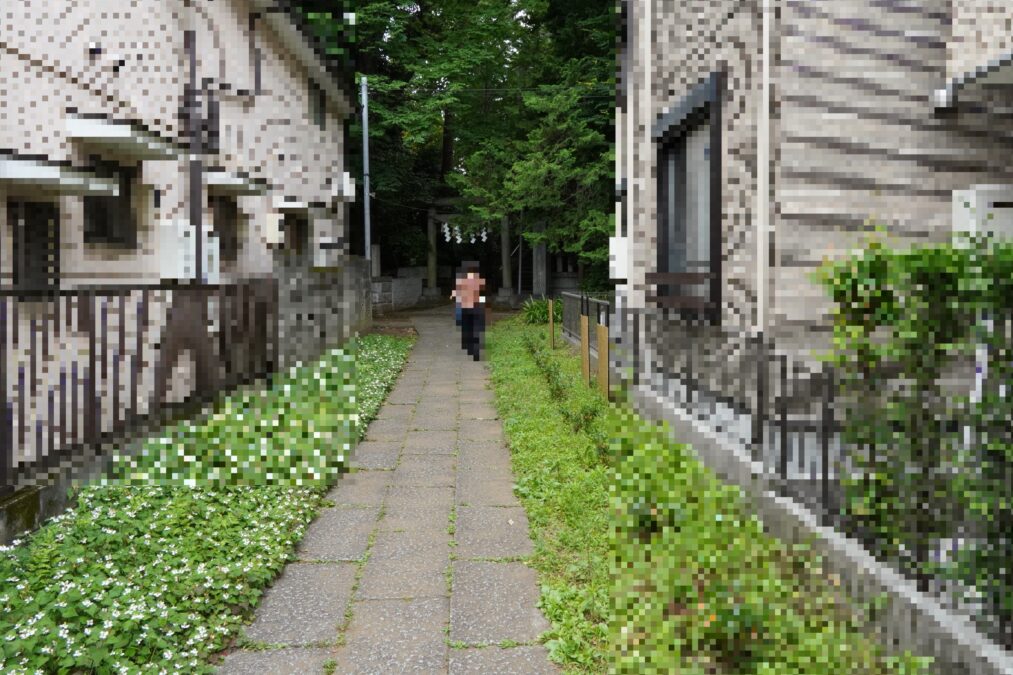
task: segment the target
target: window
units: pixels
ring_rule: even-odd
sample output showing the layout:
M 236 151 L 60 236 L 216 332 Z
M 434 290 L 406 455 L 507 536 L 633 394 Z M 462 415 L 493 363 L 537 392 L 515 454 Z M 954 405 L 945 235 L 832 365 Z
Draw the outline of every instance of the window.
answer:
M 59 244 L 59 211 L 56 203 L 8 201 L 8 222 L 11 228 L 13 247 L 13 279 L 14 287 L 21 290 L 54 290 L 59 288 L 60 255 Z
M 719 314 L 721 284 L 720 133 L 719 95 L 722 78 L 717 73 L 692 91 L 681 104 L 665 117 L 654 134 L 659 148 L 658 159 L 657 272 L 648 276 L 648 282 L 656 286 L 657 294 L 652 298 L 658 305 L 710 317 L 715 322 Z
M 84 208 L 84 244 L 100 244 L 128 248 L 137 248 L 138 225 L 133 197 L 139 174 L 137 167 L 122 166 L 93 159 L 98 175 L 117 179 L 120 194 L 116 197 L 100 196 L 87 196 L 83 198 Z
M 322 130 L 326 128 L 326 95 L 322 88 L 314 81 L 310 79 L 309 84 L 310 106 L 310 115 L 314 123 Z
M 299 258 L 303 256 L 308 248 L 309 244 L 309 220 L 307 216 L 302 214 L 289 213 L 285 215 L 283 223 L 284 241 L 284 249 L 292 256 Z
M 221 262 L 233 263 L 238 259 L 239 241 L 239 232 L 240 216 L 237 201 L 234 197 L 214 196 L 209 199 L 213 217 L 213 227 L 219 241 L 219 253 Z

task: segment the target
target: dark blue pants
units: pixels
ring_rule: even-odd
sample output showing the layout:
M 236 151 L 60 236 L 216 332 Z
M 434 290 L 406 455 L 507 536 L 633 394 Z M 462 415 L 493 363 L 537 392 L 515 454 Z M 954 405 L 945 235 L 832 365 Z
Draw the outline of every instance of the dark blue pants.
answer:
M 473 308 L 461 308 L 461 325 L 462 347 L 470 357 L 471 355 L 475 361 L 479 361 L 482 334 L 484 330 L 484 308 L 480 307 Z

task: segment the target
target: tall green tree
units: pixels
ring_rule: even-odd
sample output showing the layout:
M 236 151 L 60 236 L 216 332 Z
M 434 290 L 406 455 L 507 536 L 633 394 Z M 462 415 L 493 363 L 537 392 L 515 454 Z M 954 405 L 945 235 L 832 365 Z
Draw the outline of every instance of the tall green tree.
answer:
M 607 271 L 607 240 L 612 227 L 612 124 L 614 105 L 614 0 L 359 0 L 341 6 L 341 11 L 355 11 L 356 71 L 369 78 L 371 175 L 375 227 L 387 241 L 424 255 L 425 210 L 439 203 L 455 207 L 466 237 L 480 229 L 495 230 L 505 215 L 533 243 L 545 241 L 551 250 L 574 253 L 601 278 Z M 315 17 L 317 32 L 338 51 L 349 30 L 330 26 L 340 15 L 326 0 L 303 0 L 305 9 Z M 350 127 L 350 142 L 357 148 L 361 130 L 357 119 Z

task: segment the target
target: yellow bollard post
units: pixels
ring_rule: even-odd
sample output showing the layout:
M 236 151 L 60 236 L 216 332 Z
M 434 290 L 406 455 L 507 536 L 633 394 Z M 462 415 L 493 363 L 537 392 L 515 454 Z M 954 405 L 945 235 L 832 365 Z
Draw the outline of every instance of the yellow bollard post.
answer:
M 608 367 L 609 361 L 608 327 L 599 323 L 596 327 L 597 331 L 597 345 L 598 361 L 597 365 L 599 390 L 608 399 L 609 393 L 609 371 Z
M 589 382 L 590 376 L 589 334 L 589 317 L 583 314 L 580 318 L 581 344 L 582 375 L 585 383 Z
M 554 301 L 550 298 L 548 301 L 549 323 L 550 343 L 550 348 L 554 350 L 555 349 L 554 336 Z

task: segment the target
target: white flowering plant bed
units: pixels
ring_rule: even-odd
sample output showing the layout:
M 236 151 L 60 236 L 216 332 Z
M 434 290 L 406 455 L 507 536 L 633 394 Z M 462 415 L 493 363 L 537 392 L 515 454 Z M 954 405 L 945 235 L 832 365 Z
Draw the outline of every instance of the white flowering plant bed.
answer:
M 295 547 L 322 504 L 326 481 L 306 487 L 287 485 L 231 485 L 188 487 L 173 485 L 93 485 L 82 490 L 73 509 L 53 519 L 25 541 L 0 549 L 0 673 L 127 673 L 214 672 L 207 658 L 227 646 L 250 615 L 260 596 L 291 556 Z M 411 347 L 411 339 L 368 335 L 357 341 L 354 395 L 345 375 L 321 375 L 335 390 L 320 394 L 333 406 L 360 420 L 349 427 L 355 439 L 374 416 L 398 375 Z M 321 377 L 290 380 L 288 392 L 265 392 L 260 404 L 272 401 L 291 417 L 291 426 L 281 425 L 294 448 L 289 460 L 297 462 L 312 454 L 302 447 L 320 443 L 312 433 L 300 433 L 295 415 L 306 414 L 305 426 L 323 424 L 312 405 L 292 401 L 320 388 Z M 224 448 L 224 440 L 211 436 L 210 428 L 223 434 L 240 433 L 218 418 L 186 430 L 189 440 Z M 263 431 L 280 427 L 248 420 L 245 415 L 235 423 Z M 331 352 L 319 365 L 326 371 L 337 355 Z M 258 411 L 260 421 L 271 418 L 270 407 Z M 276 462 L 283 477 L 287 465 Z

